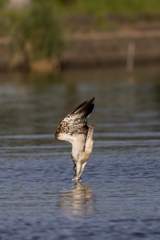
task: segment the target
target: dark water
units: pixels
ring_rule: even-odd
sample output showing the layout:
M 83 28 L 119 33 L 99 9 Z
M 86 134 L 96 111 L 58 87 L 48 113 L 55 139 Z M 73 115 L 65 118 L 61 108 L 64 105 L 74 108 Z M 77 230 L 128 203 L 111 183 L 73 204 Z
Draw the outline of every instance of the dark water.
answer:
M 131 77 L 119 72 L 92 71 L 88 72 L 69 72 L 58 75 L 38 75 L 0 74 L 0 239 L 24 240 L 29 239 L 118 239 L 160 239 L 160 76 L 160 72 L 146 71 L 136 73 Z M 71 149 L 70 143 L 54 140 L 54 133 L 58 124 L 67 113 L 78 104 L 94 96 L 96 97 L 95 108 L 89 122 L 96 124 L 94 139 L 94 149 L 82 176 L 82 183 L 75 183 L 70 180 L 74 176 L 73 165 L 70 155 Z

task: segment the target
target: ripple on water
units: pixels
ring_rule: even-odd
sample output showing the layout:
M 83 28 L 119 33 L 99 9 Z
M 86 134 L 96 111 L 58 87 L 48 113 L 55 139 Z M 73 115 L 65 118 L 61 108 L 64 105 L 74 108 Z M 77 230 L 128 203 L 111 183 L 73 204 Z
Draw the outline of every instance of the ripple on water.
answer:
M 120 81 L 119 75 L 115 81 L 107 81 L 103 79 L 101 74 L 96 77 L 92 75 L 83 75 L 85 81 L 76 81 L 75 74 L 72 82 L 72 75 L 65 73 L 63 81 L 53 81 L 45 77 L 41 83 L 36 76 L 31 81 L 21 76 L 18 82 L 10 79 L 6 82 L 0 82 L 0 99 L 1 103 L 0 120 L 1 131 L 0 142 L 0 232 L 0 239 L 25 239 L 99 239 L 160 239 L 160 178 L 159 174 L 160 164 L 160 124 L 160 91 L 159 84 L 151 76 L 152 82 L 139 82 L 135 80 L 134 85 L 130 85 L 127 80 Z M 74 174 L 71 156 L 71 144 L 54 140 L 54 133 L 58 124 L 66 114 L 80 102 L 92 95 L 96 96 L 95 108 L 90 121 L 95 122 L 94 147 L 93 152 L 84 170 L 81 183 L 75 184 L 71 180 Z M 95 78 L 90 89 L 89 79 Z

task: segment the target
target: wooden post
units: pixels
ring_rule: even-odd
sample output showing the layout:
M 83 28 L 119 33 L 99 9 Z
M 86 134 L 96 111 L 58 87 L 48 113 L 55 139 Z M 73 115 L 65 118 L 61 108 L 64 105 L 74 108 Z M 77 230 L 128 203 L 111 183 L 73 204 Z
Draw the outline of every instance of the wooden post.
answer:
M 134 69 L 134 64 L 135 50 L 135 42 L 129 42 L 128 47 L 127 58 L 127 62 L 126 69 L 128 72 L 132 72 Z

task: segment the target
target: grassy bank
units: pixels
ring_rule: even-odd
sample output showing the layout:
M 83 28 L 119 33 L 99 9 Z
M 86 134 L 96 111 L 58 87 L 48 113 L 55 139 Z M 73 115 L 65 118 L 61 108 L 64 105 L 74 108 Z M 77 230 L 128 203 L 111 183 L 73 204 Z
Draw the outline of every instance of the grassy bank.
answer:
M 61 49 L 62 45 L 61 29 L 56 18 L 55 10 L 52 5 L 49 1 L 37 1 L 33 0 L 27 8 L 18 10 L 16 9 L 10 9 L 1 5 L 0 16 L 0 36 L 4 38 L 6 37 L 10 39 L 11 43 L 12 43 L 10 47 L 12 58 L 15 55 L 19 55 L 18 59 L 22 59 L 20 64 L 29 68 L 31 62 L 39 61 L 44 59 L 52 63 L 59 53 Z
M 151 1 L 149 0 L 144 1 L 134 0 L 101 0 L 97 1 L 89 0 L 56 0 L 55 3 L 55 8 L 63 29 L 65 31 L 67 30 L 71 32 L 82 31 L 83 33 L 94 30 L 95 31 L 105 31 L 116 30 L 120 27 L 124 25 L 131 26 L 135 24 L 144 23 L 145 25 L 153 23 L 160 23 L 160 1 L 156 0 Z
M 13 61 L 13 62 L 20 61 L 20 65 L 26 66 L 26 69 L 30 67 L 32 62 L 32 66 L 36 66 L 35 61 L 40 61 L 40 67 L 45 64 L 50 64 L 49 68 L 52 68 L 53 63 L 57 67 L 60 53 L 63 52 L 65 44 L 63 44 L 65 37 L 69 32 L 69 36 L 77 32 L 83 34 L 94 32 L 114 32 L 118 30 L 123 31 L 123 26 L 140 30 L 142 29 L 151 30 L 155 28 L 160 29 L 160 0 L 147 0 L 143 1 L 135 0 L 100 0 L 98 1 L 88 0 L 31 0 L 30 4 L 27 8 L 18 10 L 14 9 L 7 9 L 7 0 L 1 0 L 0 5 L 0 37 L 6 37 L 10 39 L 12 43 L 11 50 L 11 58 L 17 59 Z
M 135 0 L 101 0 L 97 1 L 89 0 L 61 0 L 57 0 L 56 2 L 55 0 L 55 5 L 60 14 L 62 13 L 69 14 L 91 14 L 95 15 L 113 13 L 127 13 L 132 12 L 136 13 L 138 12 L 142 13 L 151 14 L 160 13 L 160 1 L 158 0 L 151 0 L 153 1 L 147 0 L 141 0 L 143 1 Z
M 100 30 L 109 30 L 115 27 L 117 27 L 123 24 L 131 25 L 140 22 L 144 22 L 149 25 L 152 22 L 160 22 L 160 0 L 141 0 L 143 1 L 135 0 L 98 0 L 100 1 L 86 0 L 31 0 L 31 3 L 29 7 L 18 11 L 9 9 L 11 10 L 6 9 L 6 5 L 9 0 L 0 0 L 0 36 L 8 34 L 10 35 L 12 31 L 16 27 L 21 28 L 21 33 L 23 29 L 24 38 L 28 38 L 28 28 L 31 28 L 29 35 L 32 31 L 37 32 L 40 28 L 46 29 L 42 32 L 49 33 L 47 32 L 56 26 L 60 27 L 62 33 L 68 31 L 68 29 L 73 32 L 81 25 L 85 26 L 84 27 L 83 31 L 86 32 L 91 29 Z M 57 28 L 54 35 L 56 36 L 58 35 Z

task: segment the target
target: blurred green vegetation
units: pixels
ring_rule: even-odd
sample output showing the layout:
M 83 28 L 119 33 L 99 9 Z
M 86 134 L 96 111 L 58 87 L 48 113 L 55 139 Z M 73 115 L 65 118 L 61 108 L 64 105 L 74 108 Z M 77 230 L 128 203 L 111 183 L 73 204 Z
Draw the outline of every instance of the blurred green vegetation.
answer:
M 152 22 L 160 22 L 160 1 L 158 0 L 101 0 L 97 1 L 91 0 L 56 0 L 54 1 L 57 14 L 60 20 L 63 20 L 63 25 L 62 25 L 64 32 L 66 29 L 72 32 L 79 30 L 83 32 L 87 32 L 91 30 L 101 31 L 105 31 L 117 29 L 120 26 L 124 24 L 130 25 L 135 23 L 142 22 L 146 24 L 150 24 Z
M 64 13 L 71 14 L 96 14 L 117 13 L 136 12 L 147 13 L 156 13 L 154 12 L 160 13 L 160 1 L 158 0 L 101 0 L 97 1 L 89 0 L 56 0 L 57 5 L 57 9 L 58 9 Z
M 12 40 L 13 52 L 20 51 L 24 56 L 26 61 L 43 58 L 49 59 L 51 60 L 55 55 L 59 54 L 60 50 L 62 47 L 62 40 L 60 27 L 58 22 L 52 2 L 48 0 L 45 1 L 39 0 L 40 1 L 32 0 L 30 5 L 24 9 L 12 9 L 4 8 L 4 5 L 7 1 L 4 2 L 3 6 L 0 10 L 0 36 L 9 36 Z
M 29 6 L 24 9 L 16 10 L 5 7 L 8 1 L 9 0 L 0 0 L 0 36 L 9 36 L 12 40 L 14 46 L 14 50 L 22 52 L 26 59 L 31 58 L 33 59 L 38 58 L 46 58 L 51 59 L 61 51 L 62 47 L 62 38 L 63 40 L 62 32 L 81 30 L 85 33 L 91 29 L 98 30 L 108 30 L 116 28 L 120 23 L 131 24 L 141 20 L 148 22 L 160 20 L 160 0 L 101 0 L 97 1 L 91 0 L 32 0 Z
M 60 29 L 50 2 L 34 1 L 33 2 L 28 10 L 21 16 L 20 21 L 17 22 L 17 33 L 15 37 L 17 38 L 17 42 L 20 48 L 27 53 L 29 51 L 33 58 L 46 58 L 51 59 L 54 54 L 57 54 L 61 46 L 61 34 Z
M 4 5 L 9 1 L 7 0 L 0 0 L 0 9 L 4 7 Z
M 89 0 L 55 0 L 55 5 L 56 11 L 60 19 L 64 19 L 63 29 L 67 29 L 73 32 L 76 30 L 82 30 L 83 32 L 87 32 L 91 29 L 92 30 L 101 31 L 112 30 L 116 29 L 123 24 L 129 25 L 140 22 L 144 22 L 147 24 L 154 21 L 160 21 L 160 1 L 158 0 L 101 0 L 97 1 Z

